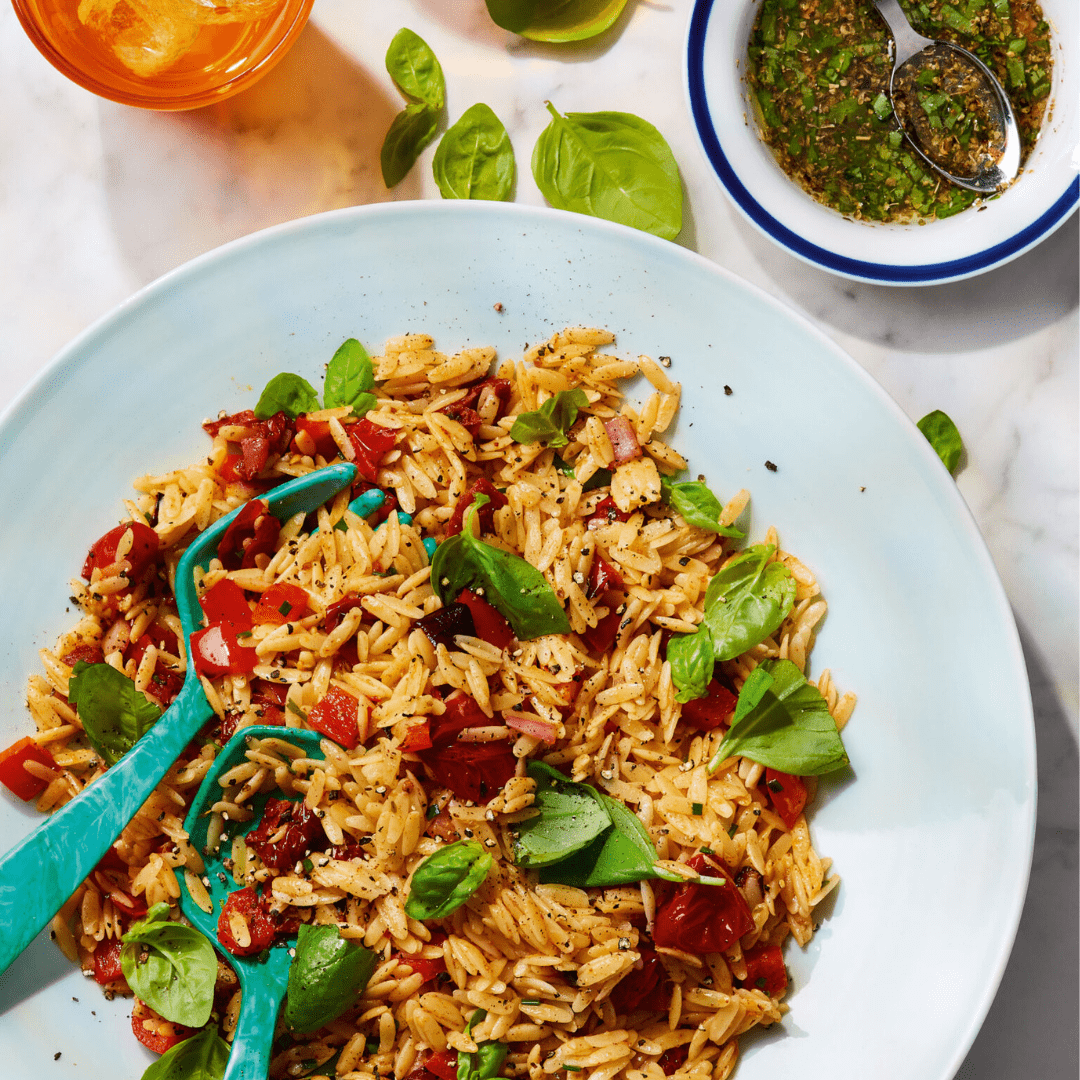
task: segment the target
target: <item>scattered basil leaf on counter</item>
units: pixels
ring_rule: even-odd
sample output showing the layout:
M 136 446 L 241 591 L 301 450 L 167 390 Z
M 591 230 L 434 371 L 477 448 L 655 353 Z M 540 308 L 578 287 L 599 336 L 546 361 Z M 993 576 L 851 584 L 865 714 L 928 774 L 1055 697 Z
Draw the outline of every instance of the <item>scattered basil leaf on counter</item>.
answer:
M 491 500 L 488 496 L 478 493 L 466 514 L 462 531 L 439 543 L 431 562 L 431 582 L 436 593 L 446 606 L 455 601 L 463 589 L 468 588 L 478 592 L 508 620 L 519 640 L 525 641 L 549 634 L 563 634 L 571 632 L 569 622 L 561 603 L 542 573 L 521 557 L 485 543 L 472 534 L 472 523 L 480 508 Z
M 556 208 L 603 218 L 646 231 L 666 239 L 674 239 L 682 229 L 682 189 L 677 165 L 668 144 L 654 126 L 633 114 L 616 112 L 576 113 L 561 115 L 549 101 L 546 105 L 553 118 L 535 144 L 532 160 L 533 177 L 548 202 Z
M 523 444 L 540 442 L 549 447 L 558 448 L 568 445 L 567 431 L 576 421 L 579 409 L 587 407 L 589 403 L 587 395 L 579 388 L 558 392 L 542 404 L 537 410 L 519 415 L 510 430 L 510 435 L 515 441 Z
M 443 847 L 425 859 L 417 868 L 413 875 L 405 911 L 408 916 L 421 921 L 444 918 L 460 907 L 484 882 L 494 862 L 492 857 L 477 840 L 461 840 Z
M 280 411 L 294 419 L 301 414 L 319 409 L 319 397 L 313 386 L 303 377 L 290 373 L 280 373 L 272 378 L 265 387 L 254 409 L 255 416 L 259 419 L 267 419 Z
M 77 711 L 88 739 L 96 751 L 110 766 L 115 764 L 161 716 L 161 709 L 147 700 L 144 694 L 135 688 L 134 682 L 107 663 L 90 664 L 79 660 L 74 666 L 69 683 L 68 699 Z
M 940 410 L 934 410 L 919 420 L 917 426 L 930 443 L 950 473 L 954 471 L 959 461 L 963 448 L 962 440 L 956 425 L 947 414 Z
M 393 188 L 406 176 L 421 153 L 434 137 L 438 122 L 438 113 L 427 104 L 411 102 L 394 119 L 382 145 L 380 159 L 384 183 L 387 188 Z
M 732 724 L 708 766 L 709 773 L 714 772 L 725 758 L 739 756 L 792 775 L 821 775 L 843 767 L 849 763 L 841 738 L 826 702 L 815 686 L 807 682 L 795 664 L 788 660 L 768 660 L 759 665 L 744 685 Z
M 708 626 L 703 624 L 693 633 L 675 635 L 668 641 L 666 657 L 671 666 L 672 680 L 677 689 L 676 700 L 682 703 L 707 695 L 709 682 L 712 678 L 715 664 L 715 647 Z
M 598 35 L 612 26 L 625 8 L 627 0 L 486 0 L 489 14 L 498 26 L 536 41 L 559 43 L 583 40 Z
M 445 103 L 445 78 L 440 64 L 432 50 L 422 38 L 409 28 L 402 28 L 396 34 L 388 47 L 385 58 L 386 69 L 400 91 L 412 102 L 429 105 L 437 112 L 443 108 Z
M 230 1052 L 230 1046 L 218 1033 L 217 1027 L 211 1024 L 195 1035 L 178 1043 L 150 1065 L 143 1074 L 141 1080 L 223 1080 Z
M 317 1030 L 338 1017 L 353 1005 L 371 977 L 379 957 L 375 952 L 341 937 L 338 927 L 333 924 L 300 924 L 294 958 L 289 970 L 284 1017 L 289 1029 L 302 1034 Z
M 584 784 L 569 781 L 557 770 L 543 762 L 534 760 L 527 765 L 527 775 L 537 782 L 534 805 L 540 814 L 514 825 L 514 860 L 520 867 L 535 868 L 559 862 L 590 844 L 611 826 L 611 818 L 606 808 L 595 796 L 595 790 Z
M 440 141 L 433 159 L 433 174 L 443 198 L 505 201 L 510 198 L 515 176 L 515 160 L 512 146 L 503 124 L 489 106 L 480 102 L 469 108 L 456 123 L 449 128 Z
M 661 477 L 662 498 L 669 506 L 683 517 L 687 524 L 723 536 L 733 538 L 743 538 L 743 532 L 731 526 L 723 526 L 718 522 L 723 509 L 722 504 L 703 481 L 672 482 L 668 477 Z
M 133 924 L 122 937 L 121 964 L 125 979 L 135 995 L 166 1020 L 191 1027 L 201 1027 L 208 1022 L 212 1008 L 217 971 L 216 953 L 209 939 L 192 927 L 169 921 L 169 905 L 160 902 L 149 909 L 144 920 Z
M 372 360 L 363 345 L 356 338 L 349 338 L 338 348 L 327 366 L 324 383 L 323 400 L 325 409 L 350 405 L 359 416 L 375 405 L 375 397 L 369 393 L 375 382 Z

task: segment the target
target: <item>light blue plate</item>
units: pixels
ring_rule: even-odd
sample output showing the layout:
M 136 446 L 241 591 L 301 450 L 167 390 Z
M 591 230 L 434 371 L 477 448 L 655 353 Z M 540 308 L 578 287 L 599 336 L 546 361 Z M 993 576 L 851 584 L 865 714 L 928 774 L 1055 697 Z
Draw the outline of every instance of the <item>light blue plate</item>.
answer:
M 270 375 L 289 369 L 321 383 L 322 366 L 348 335 L 378 350 L 386 337 L 407 331 L 430 331 L 443 351 L 490 342 L 506 358 L 568 324 L 605 325 L 617 334 L 617 352 L 669 356 L 685 396 L 674 442 L 724 499 L 745 485 L 752 491 L 752 539 L 775 523 L 784 544 L 815 570 L 831 609 L 813 654 L 813 674 L 827 667 L 860 701 L 845 736 L 857 780 L 824 785 L 812 823 L 816 844 L 844 880 L 828 919 L 805 953 L 791 948 L 792 1010 L 778 1031 L 746 1039 L 738 1080 L 771 1080 L 779 1075 L 945 1080 L 954 1074 L 984 1017 L 1007 959 L 1026 888 L 1035 817 L 1034 738 L 1025 670 L 1009 606 L 981 538 L 950 477 L 914 426 L 863 370 L 809 324 L 747 284 L 678 246 L 592 219 L 503 204 L 402 203 L 334 212 L 269 230 L 199 258 L 145 289 L 70 345 L 0 422 L 0 483 L 7 521 L 0 533 L 0 687 L 8 706 L 0 722 L 0 747 L 30 729 L 21 701 L 38 653 L 72 620 L 66 582 L 79 572 L 88 544 L 115 523 L 134 476 L 195 460 L 208 446 L 198 424 L 221 409 L 249 408 Z M 0 1057 L 9 1080 L 77 1080 L 107 1075 L 136 1080 L 151 1058 L 130 1036 L 128 1002 L 108 1002 L 40 940 L 0 983 Z M 0 834 L 13 840 L 30 829 L 36 815 L 6 795 L 0 796 Z

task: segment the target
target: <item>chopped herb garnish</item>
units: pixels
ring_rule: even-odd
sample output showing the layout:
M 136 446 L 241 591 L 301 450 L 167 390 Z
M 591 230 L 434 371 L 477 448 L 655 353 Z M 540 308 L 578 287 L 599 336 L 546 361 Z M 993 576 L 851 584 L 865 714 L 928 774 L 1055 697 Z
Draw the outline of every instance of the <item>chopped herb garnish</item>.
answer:
M 291 700 L 286 700 L 286 711 L 290 712 L 306 721 L 308 718 L 308 714 Z
M 696 803 L 692 803 L 692 812 L 693 816 L 701 816 L 703 813 L 703 804 L 699 802 L 694 802 Z
M 286 617 L 287 617 L 294 607 L 290 602 L 284 601 L 278 608 L 279 613 Z

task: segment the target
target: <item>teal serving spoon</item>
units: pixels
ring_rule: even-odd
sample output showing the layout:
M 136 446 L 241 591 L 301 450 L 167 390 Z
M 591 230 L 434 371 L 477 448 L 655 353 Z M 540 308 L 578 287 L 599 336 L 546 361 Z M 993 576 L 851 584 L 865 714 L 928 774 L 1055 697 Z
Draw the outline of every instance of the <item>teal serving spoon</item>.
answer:
M 212 805 L 221 798 L 220 776 L 245 761 L 250 738 L 275 738 L 289 742 L 301 749 L 306 757 L 323 759 L 318 732 L 256 724 L 239 730 L 222 750 L 199 788 L 184 823 L 192 844 L 205 860 L 204 880 L 213 904 L 213 913 L 207 913 L 194 902 L 184 880 L 180 879 L 180 907 L 187 919 L 220 949 L 216 921 L 229 895 L 242 887 L 223 866 L 223 853 L 228 851 L 224 837 L 216 849 L 207 850 L 207 833 Z M 241 957 L 222 952 L 237 973 L 241 989 L 241 1007 L 224 1080 L 266 1080 L 277 1014 L 286 989 L 291 959 L 289 948 L 295 944 L 296 934 L 284 936 L 262 955 Z M 253 800 L 254 818 L 231 830 L 228 839 L 247 833 L 258 825 L 267 796 L 260 796 Z
M 181 693 L 154 725 L 120 761 L 0 858 L 0 972 L 4 971 L 43 928 L 90 873 L 212 712 L 193 664 L 189 661 Z M 348 463 L 331 465 L 273 489 L 262 497 L 279 520 L 316 509 L 356 479 L 356 467 Z M 216 552 L 218 541 L 241 507 L 210 526 L 185 551 L 176 572 L 176 601 L 186 644 L 202 619 L 193 577 L 196 566 L 206 567 Z

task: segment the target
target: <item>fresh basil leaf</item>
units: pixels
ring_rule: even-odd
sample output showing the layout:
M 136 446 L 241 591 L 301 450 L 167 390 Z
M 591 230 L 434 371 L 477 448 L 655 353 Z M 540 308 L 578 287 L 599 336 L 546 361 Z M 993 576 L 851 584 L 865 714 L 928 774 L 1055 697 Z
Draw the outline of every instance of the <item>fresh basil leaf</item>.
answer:
M 141 1080 L 223 1080 L 230 1052 L 230 1046 L 218 1033 L 217 1027 L 211 1024 L 195 1035 L 178 1043 L 150 1065 L 143 1074 Z
M 290 373 L 279 373 L 270 380 L 262 392 L 254 410 L 255 416 L 260 419 L 266 419 L 278 412 L 284 412 L 292 419 L 296 419 L 300 414 L 318 410 L 320 406 L 318 395 L 313 386 L 303 377 Z
M 500 1042 L 491 1040 L 478 1043 L 476 1053 L 458 1051 L 456 1067 L 458 1080 L 494 1080 L 507 1056 L 508 1046 Z M 474 1012 L 467 1033 L 471 1035 L 471 1029 L 476 1016 Z
M 422 151 L 434 138 L 438 122 L 438 112 L 429 105 L 421 102 L 410 102 L 403 111 L 397 114 L 383 142 L 380 158 L 384 183 L 387 188 L 393 188 L 406 176 Z
M 613 25 L 626 6 L 627 0 L 486 0 L 490 16 L 498 26 L 536 41 L 559 43 L 583 40 L 598 35 Z
M 136 689 L 133 681 L 106 663 L 89 664 L 79 660 L 74 666 L 69 683 L 68 699 L 77 710 L 87 736 L 95 750 L 110 766 L 115 764 L 153 725 L 161 715 L 161 709 L 147 700 L 144 694 Z
M 514 825 L 514 860 L 520 867 L 535 868 L 559 862 L 590 844 L 612 826 L 611 818 L 605 806 L 595 797 L 594 790 L 587 785 L 569 781 L 553 768 L 540 761 L 531 761 L 526 772 L 537 784 L 534 804 L 540 814 Z
M 741 688 L 731 722 L 731 726 L 739 722 L 758 705 L 764 695 L 772 686 L 774 681 L 767 668 L 759 664 L 749 675 Z
M 563 460 L 558 454 L 554 454 L 552 462 L 557 471 L 571 478 L 575 478 L 575 471 L 573 465 Z
M 537 185 L 552 206 L 621 223 L 672 240 L 682 229 L 682 189 L 678 168 L 668 144 L 654 126 L 630 113 L 608 112 L 559 114 L 550 102 L 546 104 L 553 118 L 535 144 L 531 167 Z
M 374 385 L 374 373 L 371 358 L 361 343 L 356 338 L 349 338 L 340 346 L 328 364 L 324 384 L 324 408 L 334 408 L 348 405 L 354 407 L 365 404 L 364 399 L 370 398 L 374 404 L 374 396 L 368 393 Z M 373 406 L 368 405 L 364 411 Z
M 671 666 L 672 681 L 677 690 L 676 700 L 682 703 L 706 696 L 715 666 L 715 646 L 708 625 L 701 624 L 695 633 L 674 635 L 668 642 L 666 657 Z
M 688 525 L 712 532 L 726 537 L 743 538 L 743 532 L 731 526 L 723 526 L 718 522 L 724 507 L 704 482 L 698 481 L 672 482 L 668 477 L 661 477 L 662 496 L 671 508 L 681 515 Z
M 437 112 L 443 109 L 445 102 L 445 80 L 441 65 L 426 42 L 410 29 L 402 27 L 392 40 L 387 50 L 385 59 L 386 69 L 398 88 L 411 102 L 425 104 Z
M 962 440 L 956 425 L 947 414 L 940 410 L 934 410 L 919 420 L 917 426 L 931 444 L 950 473 L 954 471 L 959 461 L 963 448 Z
M 582 486 L 583 494 L 600 487 L 605 487 L 610 486 L 613 475 L 612 471 L 605 468 L 598 468 Z
M 781 562 L 768 562 L 775 549 L 773 545 L 756 545 L 747 549 L 718 572 L 710 581 L 704 600 L 704 624 L 708 626 L 714 645 L 715 660 L 724 661 L 733 659 L 762 641 L 777 629 L 793 606 L 797 586 L 789 571 Z
M 429 856 L 419 865 L 413 875 L 405 910 L 409 917 L 419 920 L 432 920 L 444 918 L 460 907 L 483 883 L 495 861 L 477 840 L 463 840 L 448 845 Z
M 768 660 L 759 665 L 755 672 L 761 671 L 772 680 L 766 689 L 763 676 L 755 681 L 749 696 L 757 701 L 751 707 L 736 711 L 736 718 L 707 767 L 713 773 L 726 758 L 739 756 L 792 775 L 819 775 L 833 771 L 849 764 L 841 738 L 826 702 L 815 686 L 807 682 L 795 664 L 788 660 Z M 752 684 L 749 678 L 743 690 Z
M 136 995 L 166 1020 L 192 1027 L 201 1027 L 207 1023 L 212 1009 L 217 971 L 216 955 L 209 939 L 192 927 L 167 920 L 168 906 L 161 904 L 150 909 L 145 920 L 133 924 L 122 937 L 121 966 L 129 986 Z
M 579 388 L 558 392 L 542 404 L 538 410 L 519 415 L 510 430 L 511 438 L 520 443 L 543 442 L 546 446 L 557 448 L 565 446 L 569 443 L 566 433 L 576 420 L 580 408 L 588 407 L 588 396 Z
M 289 1028 L 301 1034 L 317 1030 L 338 1017 L 353 1005 L 371 977 L 379 958 L 376 952 L 341 937 L 338 927 L 333 924 L 302 924 L 298 932 L 295 955 L 289 970 L 284 1018 Z
M 511 197 L 515 173 L 515 160 L 512 146 L 503 124 L 489 106 L 480 102 L 469 108 L 443 136 L 433 158 L 433 174 L 443 198 L 506 201 Z
M 530 640 L 544 635 L 569 633 L 570 625 L 562 605 L 543 574 L 521 557 L 484 543 L 472 535 L 472 522 L 481 507 L 490 501 L 487 495 L 477 494 L 466 515 L 462 531 L 438 544 L 431 562 L 431 582 L 436 593 L 446 606 L 454 602 L 464 588 L 470 588 L 478 592 L 508 620 L 519 640 Z

